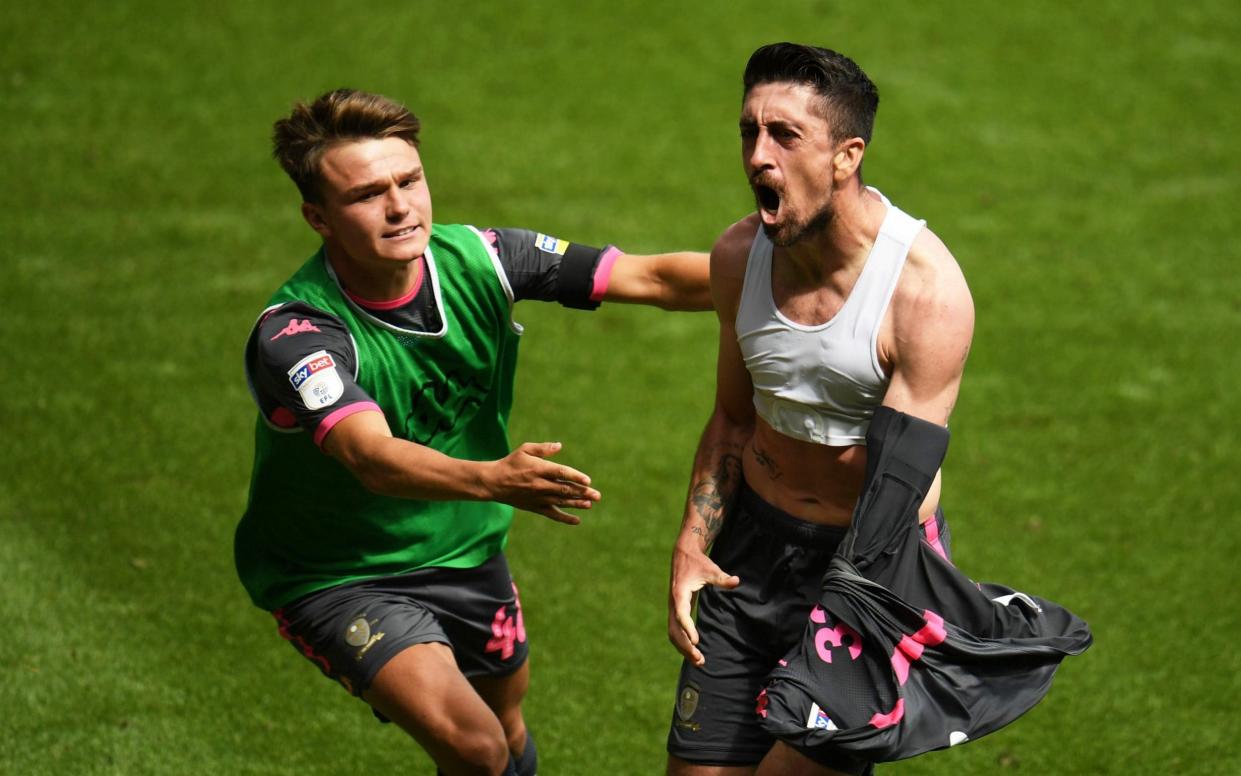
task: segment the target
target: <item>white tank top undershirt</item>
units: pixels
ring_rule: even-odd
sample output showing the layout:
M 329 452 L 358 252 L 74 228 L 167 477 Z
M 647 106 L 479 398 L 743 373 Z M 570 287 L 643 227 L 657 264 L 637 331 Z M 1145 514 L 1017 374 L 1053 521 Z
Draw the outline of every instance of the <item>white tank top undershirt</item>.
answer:
M 777 310 L 772 292 L 771 275 L 773 246 L 760 227 L 749 254 L 736 322 L 737 339 L 754 387 L 754 404 L 758 415 L 775 430 L 796 439 L 831 446 L 863 445 L 873 410 L 881 403 L 890 379 L 878 361 L 877 336 L 912 242 L 925 223 L 902 212 L 876 190 L 887 207 L 886 216 L 857 281 L 834 318 L 812 327 L 791 321 Z

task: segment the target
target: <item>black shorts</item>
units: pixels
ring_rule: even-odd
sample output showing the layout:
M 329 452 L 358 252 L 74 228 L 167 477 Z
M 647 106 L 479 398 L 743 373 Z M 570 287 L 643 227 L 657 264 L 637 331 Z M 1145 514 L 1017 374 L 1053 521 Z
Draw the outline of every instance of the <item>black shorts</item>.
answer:
M 707 660 L 702 669 L 683 661 L 668 743 L 669 754 L 693 763 L 716 765 L 751 765 L 759 763 L 775 741 L 760 727 L 755 703 L 769 673 L 802 636 L 830 560 L 847 529 L 805 522 L 772 506 L 743 484 L 735 506 L 731 509 L 709 554 L 726 573 L 740 576 L 741 586 L 729 591 L 707 585 L 699 595 L 696 621 L 700 639 L 698 647 Z M 816 751 L 814 760 L 844 773 L 869 773 L 870 764 L 843 753 L 837 758 Z M 949 536 L 940 513 L 924 526 L 924 538 L 946 556 Z
M 438 641 L 451 647 L 460 670 L 467 676 L 504 676 L 518 669 L 529 655 L 519 598 L 502 552 L 475 569 L 427 568 L 397 576 L 377 578 L 316 591 L 274 612 L 282 636 L 329 677 L 358 697 L 368 689 L 376 673 L 399 652 L 413 645 Z

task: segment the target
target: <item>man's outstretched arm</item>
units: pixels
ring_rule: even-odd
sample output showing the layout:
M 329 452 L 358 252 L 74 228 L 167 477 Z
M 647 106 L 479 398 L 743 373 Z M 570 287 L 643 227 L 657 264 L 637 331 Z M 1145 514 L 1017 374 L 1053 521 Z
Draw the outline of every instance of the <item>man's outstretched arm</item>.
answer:
M 394 437 L 383 414 L 374 410 L 358 412 L 341 420 L 323 438 L 322 449 L 338 460 L 356 476 L 368 490 L 390 496 L 426 500 L 465 500 L 501 502 L 569 524 L 579 524 L 578 516 L 564 512 L 563 508 L 588 509 L 600 498 L 599 492 L 590 487 L 590 478 L 586 474 L 548 459 L 560 450 L 560 443 L 527 443 L 519 446 L 505 457 L 494 461 L 473 461 L 454 458 L 422 445 Z
M 647 304 L 671 310 L 708 310 L 713 308 L 709 284 L 709 255 L 701 252 L 673 252 L 649 255 L 629 254 L 612 245 L 600 248 L 564 240 L 531 230 L 515 228 L 491 228 L 480 233 L 494 250 L 516 300 L 529 299 L 558 302 L 570 308 L 595 309 L 604 301 Z
M 709 278 L 709 254 L 696 252 L 675 252 L 651 255 L 622 254 L 615 260 L 603 299 L 608 301 L 647 304 L 669 310 L 702 311 L 713 309 Z
M 505 503 L 573 525 L 581 521 L 562 508 L 588 508 L 600 497 L 585 474 L 547 459 L 559 451 L 559 443 L 524 444 L 495 462 L 454 459 L 426 446 L 394 437 L 382 410 L 354 380 L 357 359 L 350 333 L 338 318 L 301 302 L 293 302 L 269 308 L 256 324 L 247 347 L 246 368 L 258 406 L 269 425 L 292 430 L 300 425 L 326 453 L 338 459 L 369 490 L 389 496 L 430 500 L 487 500 Z

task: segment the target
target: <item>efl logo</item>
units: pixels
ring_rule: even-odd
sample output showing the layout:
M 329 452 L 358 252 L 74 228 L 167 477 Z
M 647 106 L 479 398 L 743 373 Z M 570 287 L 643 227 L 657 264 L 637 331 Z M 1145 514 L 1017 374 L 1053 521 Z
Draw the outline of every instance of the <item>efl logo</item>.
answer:
M 320 350 L 303 359 L 292 369 L 288 373 L 291 384 L 296 389 L 300 389 L 304 382 L 313 375 L 325 369 L 333 368 L 335 365 L 331 355 L 324 350 Z

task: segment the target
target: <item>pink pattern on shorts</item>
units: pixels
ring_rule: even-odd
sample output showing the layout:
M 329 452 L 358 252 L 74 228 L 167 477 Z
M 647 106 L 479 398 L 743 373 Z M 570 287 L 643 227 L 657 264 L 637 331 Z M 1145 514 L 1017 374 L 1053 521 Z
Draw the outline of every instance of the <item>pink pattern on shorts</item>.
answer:
M 499 652 L 502 660 L 509 660 L 515 652 L 515 643 L 525 643 L 527 638 L 517 588 L 514 583 L 513 588 L 515 599 L 515 616 L 508 616 L 507 606 L 501 606 L 496 612 L 491 625 L 492 635 L 485 647 L 485 653 Z

